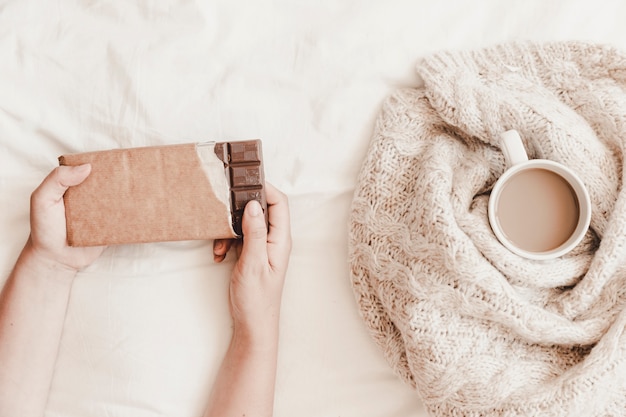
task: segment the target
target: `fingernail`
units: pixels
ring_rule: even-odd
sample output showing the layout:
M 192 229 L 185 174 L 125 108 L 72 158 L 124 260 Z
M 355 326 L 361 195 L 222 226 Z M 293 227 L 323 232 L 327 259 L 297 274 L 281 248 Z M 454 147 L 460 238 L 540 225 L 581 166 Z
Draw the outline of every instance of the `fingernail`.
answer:
M 247 205 L 249 206 L 248 211 L 251 216 L 255 217 L 259 215 L 262 211 L 262 209 L 259 203 L 255 200 L 251 200 Z
M 83 173 L 90 169 L 90 164 L 85 164 L 77 166 L 74 168 L 77 172 L 82 173 Z

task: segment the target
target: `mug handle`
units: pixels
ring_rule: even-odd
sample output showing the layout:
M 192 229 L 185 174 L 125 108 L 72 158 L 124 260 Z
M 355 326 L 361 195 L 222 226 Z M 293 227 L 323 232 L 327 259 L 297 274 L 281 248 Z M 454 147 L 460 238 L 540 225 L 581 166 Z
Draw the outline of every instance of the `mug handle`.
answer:
M 521 138 L 519 134 L 516 130 L 508 130 L 501 135 L 501 140 L 502 150 L 508 167 L 527 161 L 528 157 Z

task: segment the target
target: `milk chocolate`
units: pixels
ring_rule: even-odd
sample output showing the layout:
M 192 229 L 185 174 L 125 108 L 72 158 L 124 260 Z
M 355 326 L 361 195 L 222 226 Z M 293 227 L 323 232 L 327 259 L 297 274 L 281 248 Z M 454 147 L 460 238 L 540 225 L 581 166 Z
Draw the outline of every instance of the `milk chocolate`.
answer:
M 92 166 L 92 172 L 82 184 L 69 188 L 64 195 L 68 243 L 73 246 L 88 246 L 180 240 L 230 238 L 241 238 L 243 209 L 248 201 L 255 199 L 261 204 L 267 218 L 261 140 L 237 142 L 210 142 L 110 150 L 64 155 L 58 158 L 61 165 L 80 165 L 89 162 Z
M 226 176 L 229 181 L 231 208 L 233 228 L 238 235 L 242 235 L 242 219 L 245 206 L 250 200 L 257 200 L 261 205 L 265 214 L 266 224 L 268 224 L 267 202 L 265 197 L 262 146 L 260 140 L 249 140 L 251 141 L 223 142 L 215 144 L 215 153 L 225 164 Z

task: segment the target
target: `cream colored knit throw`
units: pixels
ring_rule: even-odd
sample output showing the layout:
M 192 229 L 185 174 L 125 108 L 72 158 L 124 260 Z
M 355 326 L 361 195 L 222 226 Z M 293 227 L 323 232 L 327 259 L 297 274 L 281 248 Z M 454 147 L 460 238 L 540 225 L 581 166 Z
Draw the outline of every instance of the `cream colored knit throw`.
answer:
M 357 183 L 351 214 L 350 235 L 350 260 L 353 288 L 363 318 L 393 368 L 416 389 L 432 416 L 626 416 L 626 311 L 626 192 L 622 190 L 626 131 L 626 56 L 609 47 L 578 43 L 514 43 L 471 52 L 442 52 L 426 58 L 417 67 L 425 86 L 397 91 L 385 102 Z M 499 145 L 499 135 L 507 129 L 518 129 L 530 157 L 559 161 L 577 172 L 590 190 L 593 211 L 591 227 L 584 241 L 570 254 L 552 261 L 522 260 L 504 248 L 491 231 L 487 215 L 488 192 L 506 167 Z

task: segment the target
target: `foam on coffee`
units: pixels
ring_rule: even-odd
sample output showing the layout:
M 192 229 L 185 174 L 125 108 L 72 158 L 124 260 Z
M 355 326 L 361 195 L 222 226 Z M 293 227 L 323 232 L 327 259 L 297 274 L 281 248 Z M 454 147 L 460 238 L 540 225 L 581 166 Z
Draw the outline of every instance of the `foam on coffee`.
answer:
M 534 168 L 521 171 L 512 176 L 504 185 L 495 206 L 499 225 L 508 240 L 521 249 L 534 253 L 546 252 L 556 249 L 566 242 L 575 232 L 579 218 L 579 206 L 576 194 L 568 182 L 558 174 L 544 168 Z

